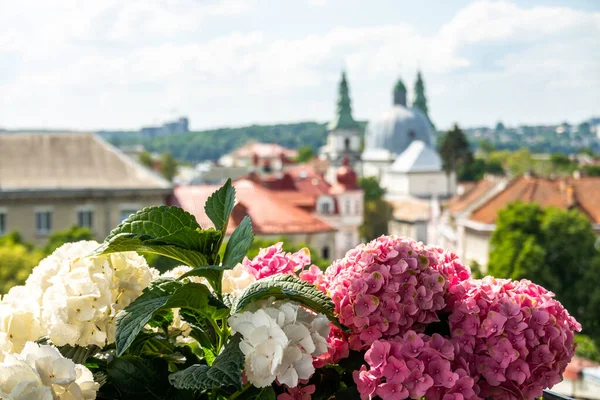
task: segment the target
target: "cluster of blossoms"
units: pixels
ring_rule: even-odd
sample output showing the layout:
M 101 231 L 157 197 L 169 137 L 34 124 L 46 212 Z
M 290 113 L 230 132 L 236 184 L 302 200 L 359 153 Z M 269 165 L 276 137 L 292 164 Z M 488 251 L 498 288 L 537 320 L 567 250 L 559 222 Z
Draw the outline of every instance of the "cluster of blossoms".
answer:
M 469 374 L 467 369 L 461 367 L 455 368 L 453 364 L 455 349 L 452 343 L 438 334 L 431 336 L 410 331 L 391 340 L 379 340 L 374 342 L 365 354 L 365 360 L 368 364 L 369 370 L 364 364 L 359 371 L 354 371 L 354 378 L 363 397 L 367 398 L 376 395 L 385 400 L 393 400 L 409 398 L 416 399 L 423 397 L 434 400 L 466 400 L 479 399 L 474 390 L 474 380 Z
M 239 333 L 242 337 L 240 348 L 245 356 L 245 374 L 248 381 L 257 387 L 266 387 L 275 381 L 290 388 L 295 388 L 301 380 L 309 379 L 315 371 L 312 359 L 327 352 L 327 339 L 329 335 L 330 325 L 329 321 L 324 315 L 316 315 L 309 312 L 292 302 L 279 303 L 271 303 L 254 311 L 247 311 L 231 316 L 228 321 L 234 333 Z
M 359 351 L 368 348 L 375 340 L 391 338 L 402 335 L 409 330 L 422 331 L 426 325 L 439 320 L 438 312 L 445 308 L 448 289 L 469 276 L 469 269 L 455 262 L 452 258 L 437 248 L 429 247 L 407 238 L 398 238 L 391 236 L 384 236 L 365 245 L 361 245 L 349 251 L 343 259 L 337 261 L 327 269 L 324 276 L 326 291 L 332 298 L 341 323 L 350 329 L 349 342 L 351 349 Z
M 553 297 L 552 293 L 528 281 L 498 280 L 491 278 L 478 281 L 471 278 L 469 269 L 461 264 L 455 254 L 438 248 L 424 245 L 408 238 L 387 236 L 359 246 L 348 252 L 345 258 L 335 262 L 322 276 L 316 271 L 305 271 L 299 275 L 323 290 L 332 298 L 341 323 L 350 329 L 347 339 L 350 349 L 358 351 L 367 350 L 365 357 L 366 365 L 353 375 L 363 399 L 378 396 L 385 399 L 419 398 L 451 400 L 494 398 L 513 400 L 534 398 L 542 395 L 542 390 L 559 382 L 566 366 L 574 354 L 573 335 L 582 328 Z M 314 362 L 319 366 L 337 362 L 347 354 L 344 332 L 332 330 L 328 339 L 329 351 Z M 434 321 L 438 327 L 446 325 L 450 332 L 449 337 L 424 335 Z
M 29 399 L 34 400 L 90 400 L 95 399 L 99 385 L 94 382 L 93 375 L 85 366 L 75 363 L 69 359 L 63 357 L 55 347 L 26 342 L 20 354 L 7 354 L 0 366 L 0 398 L 7 400 Z
M 98 257 L 87 257 L 100 246 L 95 241 L 83 241 L 64 245 L 42 261 L 32 272 L 24 286 L 13 287 L 3 298 L 0 304 L 0 350 L 6 352 L 19 353 L 27 341 L 34 341 L 43 336 L 48 336 L 55 345 L 103 346 L 114 341 L 114 335 L 116 327 L 115 314 L 132 302 L 151 282 L 154 275 L 143 257 L 134 252 L 117 253 Z
M 458 350 L 457 357 L 465 365 L 469 365 L 471 376 L 480 376 L 479 385 L 482 397 L 514 399 L 541 397 L 543 388 L 551 387 L 562 380 L 562 374 L 575 352 L 574 331 L 581 331 L 581 326 L 547 290 L 527 280 L 515 281 L 487 277 L 480 281 L 467 281 L 462 283 L 462 296 L 456 299 L 448 319 L 453 342 Z
M 267 277 L 278 274 L 293 274 L 305 266 L 310 264 L 310 252 L 306 247 L 295 253 L 285 253 L 282 249 L 283 242 L 271 246 L 260 250 L 258 255 L 251 260 L 246 257 L 241 264 L 258 280 Z

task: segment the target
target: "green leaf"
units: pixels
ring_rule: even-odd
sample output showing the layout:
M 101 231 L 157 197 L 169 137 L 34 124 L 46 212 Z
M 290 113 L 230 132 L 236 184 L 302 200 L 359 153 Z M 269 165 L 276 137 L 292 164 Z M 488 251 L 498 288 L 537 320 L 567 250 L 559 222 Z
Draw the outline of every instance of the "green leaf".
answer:
M 149 398 L 161 399 L 157 392 L 157 387 L 160 383 L 159 377 L 152 363 L 139 357 L 133 356 L 125 356 L 114 358 L 108 365 L 107 374 L 111 383 L 116 386 L 119 392 L 127 394 L 124 398 L 128 398 L 132 396 L 142 396 Z
M 290 274 L 279 274 L 256 281 L 248 286 L 236 300 L 231 309 L 231 315 L 240 312 L 245 306 L 254 301 L 266 299 L 274 297 L 277 300 L 287 300 L 294 301 L 309 309 L 325 315 L 334 323 L 338 323 L 333 314 L 334 310 L 334 305 L 330 298 L 320 291 L 313 285 L 298 278 Z
M 219 230 L 224 234 L 226 233 L 227 226 L 229 218 L 235 204 L 235 190 L 232 186 L 231 178 L 225 184 L 208 198 L 205 205 L 205 210 L 206 214 L 214 224 L 215 228 Z
M 210 317 L 219 308 L 226 308 L 223 304 L 214 298 L 206 286 L 199 283 L 190 283 L 184 284 L 180 281 L 164 279 L 158 281 L 145 290 L 142 295 L 117 315 L 117 329 L 115 342 L 118 356 L 122 355 L 128 348 L 145 325 L 161 310 L 165 308 L 188 308 Z
M 184 356 L 180 353 L 178 353 L 176 347 L 165 337 L 160 334 L 152 332 L 141 332 L 136 338 L 129 348 L 129 353 L 132 355 L 136 355 L 154 358 L 159 358 L 172 363 L 183 363 L 186 361 Z
M 92 345 L 88 347 L 74 346 L 69 345 L 66 345 L 58 347 L 59 352 L 65 357 L 71 359 L 74 363 L 79 364 L 84 364 L 88 358 L 92 357 L 95 354 L 101 349 L 98 346 Z
M 155 238 L 144 235 L 129 233 L 121 233 L 113 236 L 102 244 L 93 254 L 98 255 L 118 252 L 133 251 L 144 253 L 150 253 L 162 255 L 179 261 L 192 267 L 200 265 L 205 265 L 210 264 L 206 255 L 197 251 L 187 249 L 172 245 L 166 245 L 156 244 Z
M 242 388 L 242 373 L 244 362 L 244 356 L 239 347 L 241 336 L 238 333 L 229 340 L 224 349 L 214 360 L 212 366 L 197 364 L 183 370 L 170 375 L 169 380 L 172 385 L 180 389 L 192 389 L 196 390 L 232 386 L 238 389 Z
M 109 234 L 106 240 L 110 240 L 115 236 L 122 233 L 138 233 L 158 238 L 165 237 L 185 228 L 193 230 L 200 229 L 200 225 L 196 221 L 195 217 L 191 214 L 178 207 L 172 206 L 159 206 L 145 208 L 130 216 L 114 229 Z
M 224 267 L 230 269 L 234 267 L 242 260 L 250 248 L 252 244 L 254 237 L 252 230 L 252 224 L 250 218 L 246 216 L 232 234 L 227 244 L 223 258 L 223 262 L 222 263 Z
M 210 281 L 214 280 L 219 282 L 220 287 L 221 272 L 223 271 L 223 267 L 219 266 L 211 265 L 202 266 L 196 267 L 181 276 L 179 279 L 182 279 L 187 277 L 194 276 L 205 277 Z
M 152 319 L 148 321 L 148 325 L 152 327 L 156 327 L 162 329 L 164 333 L 168 331 L 168 327 L 173 323 L 174 317 L 173 311 L 169 309 L 164 309 L 166 310 L 161 310 L 154 314 Z

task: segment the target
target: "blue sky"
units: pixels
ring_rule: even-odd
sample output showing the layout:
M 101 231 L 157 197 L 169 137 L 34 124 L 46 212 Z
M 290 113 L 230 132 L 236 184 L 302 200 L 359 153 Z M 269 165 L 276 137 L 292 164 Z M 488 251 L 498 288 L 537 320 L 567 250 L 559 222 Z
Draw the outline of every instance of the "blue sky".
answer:
M 135 129 L 181 115 L 189 115 L 193 129 L 309 120 L 328 121 L 333 114 L 340 71 L 347 70 L 355 117 L 369 120 L 391 105 L 391 89 L 399 75 L 412 91 L 417 69 L 423 70 L 432 121 L 442 129 L 456 122 L 464 126 L 491 125 L 500 119 L 507 124 L 578 122 L 600 113 L 600 0 L 533 1 L 263 0 L 113 0 L 91 1 L 69 0 L 0 0 L 0 127 L 91 130 L 102 129 Z

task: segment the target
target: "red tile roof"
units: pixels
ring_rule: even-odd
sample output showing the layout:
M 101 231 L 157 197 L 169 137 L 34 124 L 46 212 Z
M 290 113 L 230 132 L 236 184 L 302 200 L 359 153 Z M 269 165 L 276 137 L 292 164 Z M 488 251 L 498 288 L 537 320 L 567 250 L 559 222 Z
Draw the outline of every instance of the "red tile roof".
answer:
M 289 149 L 274 143 L 268 143 L 250 142 L 230 153 L 236 157 L 251 157 L 256 154 L 260 159 L 267 158 L 279 158 L 282 154 L 288 158 L 295 158 L 298 154 L 297 150 Z
M 258 234 L 269 234 L 278 235 L 335 231 L 333 227 L 309 213 L 283 200 L 278 193 L 249 180 L 245 179 L 234 182 L 234 186 L 236 190 L 236 205 L 229 222 L 228 233 L 232 233 L 244 216 L 248 215 L 252 220 L 254 232 Z M 183 186 L 175 188 L 173 198 L 170 204 L 180 206 L 195 216 L 199 224 L 203 227 L 213 226 L 204 211 L 204 204 L 208 197 L 219 187 L 211 185 L 202 185 L 200 186 Z
M 453 213 L 459 213 L 463 211 L 496 185 L 495 181 L 488 179 L 483 179 L 476 183 L 467 182 L 466 184 L 462 184 L 466 191 L 460 195 L 455 196 L 448 201 L 448 208 Z
M 470 216 L 471 220 L 488 224 L 494 224 L 499 211 L 512 202 L 519 201 L 526 203 L 537 203 L 544 207 L 554 206 L 562 209 L 577 208 L 587 215 L 593 223 L 600 223 L 600 209 L 598 205 L 600 200 L 600 177 L 550 179 L 535 177 L 520 177 L 511 181 L 503 190 L 476 209 Z
M 563 378 L 571 380 L 578 380 L 581 373 L 584 368 L 595 367 L 599 366 L 600 364 L 586 359 L 575 356 L 567 366 L 563 374 Z

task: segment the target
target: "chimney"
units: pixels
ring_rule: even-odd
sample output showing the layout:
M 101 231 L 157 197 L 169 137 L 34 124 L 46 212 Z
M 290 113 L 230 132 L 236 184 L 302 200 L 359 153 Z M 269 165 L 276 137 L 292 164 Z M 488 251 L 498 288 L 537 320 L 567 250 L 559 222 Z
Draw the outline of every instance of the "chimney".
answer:
M 569 209 L 575 206 L 575 201 L 574 190 L 573 186 L 570 184 L 566 187 L 565 191 L 565 195 L 567 204 L 567 206 Z

